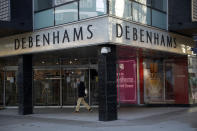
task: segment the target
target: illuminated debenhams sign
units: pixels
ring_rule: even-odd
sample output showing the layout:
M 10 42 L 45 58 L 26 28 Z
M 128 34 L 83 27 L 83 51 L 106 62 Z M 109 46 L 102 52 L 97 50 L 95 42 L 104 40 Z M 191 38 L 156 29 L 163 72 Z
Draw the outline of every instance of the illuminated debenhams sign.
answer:
M 67 29 L 63 30 L 64 31 L 56 30 L 49 32 L 45 32 L 32 36 L 28 36 L 14 39 L 14 48 L 15 50 L 31 48 L 36 48 L 48 46 L 52 46 L 58 44 L 63 44 L 78 41 L 82 41 L 86 40 L 91 39 L 95 36 L 94 35 L 93 25 L 87 25 L 86 27 L 82 27 L 74 28 L 68 31 Z M 176 48 L 177 44 L 176 42 L 176 38 L 156 32 L 152 32 L 151 30 L 147 30 L 126 25 L 116 24 L 115 31 L 116 32 L 112 32 L 116 35 L 116 38 L 122 38 L 127 41 L 129 41 L 131 45 L 137 41 L 141 42 L 142 43 L 147 43 L 152 45 L 150 46 L 160 46 L 172 48 Z
M 137 41 L 138 41 L 138 44 L 142 43 L 146 43 L 151 45 L 152 46 L 157 46 L 171 48 L 176 48 L 177 46 L 176 38 L 168 35 L 165 33 L 161 33 L 151 30 L 147 30 L 143 28 L 136 28 L 134 25 L 133 27 L 128 25 L 116 24 L 116 38 L 120 39 L 124 39 L 127 42 L 131 43 L 131 45 Z
M 134 23 L 121 20 L 109 17 L 100 18 L 91 20 L 83 21 L 71 24 L 62 25 L 60 26 L 43 29 L 37 31 L 21 34 L 3 38 L 0 39 L 0 57 L 17 55 L 34 53 L 61 50 L 65 49 L 83 47 L 99 45 L 108 44 L 108 43 L 116 45 L 123 45 L 147 49 L 170 52 L 175 53 L 186 54 L 188 46 L 193 44 L 193 42 L 190 38 L 154 28 L 149 27 L 140 25 Z
M 41 34 L 37 34 L 33 36 L 24 37 L 20 38 L 16 38 L 14 41 L 14 48 L 15 50 L 31 48 L 36 48 L 53 45 L 59 44 L 63 44 L 77 41 L 81 41 L 85 40 L 92 39 L 94 34 L 92 29 L 93 25 L 88 25 L 85 27 L 73 28 L 73 29 L 68 31 L 67 29 L 63 30 L 55 30 L 51 32 L 47 32 L 47 31 Z M 87 33 L 84 33 L 85 32 Z

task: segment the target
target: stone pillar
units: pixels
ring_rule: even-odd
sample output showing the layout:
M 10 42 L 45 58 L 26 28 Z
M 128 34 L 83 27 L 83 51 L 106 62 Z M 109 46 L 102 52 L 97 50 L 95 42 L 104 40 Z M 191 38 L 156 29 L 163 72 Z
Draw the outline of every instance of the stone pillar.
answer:
M 19 57 L 18 65 L 17 82 L 18 89 L 19 95 L 19 114 L 22 115 L 26 115 L 31 114 L 33 113 L 33 109 L 32 88 L 32 56 L 30 55 L 24 55 Z
M 99 47 L 98 54 L 98 68 L 99 86 L 99 120 L 102 121 L 108 121 L 117 120 L 117 95 L 116 76 L 116 46 L 112 45 L 104 45 L 101 47 Z M 107 47 L 109 49 L 110 49 L 108 53 L 106 53 L 106 48 L 103 51 L 102 49 L 103 47 Z

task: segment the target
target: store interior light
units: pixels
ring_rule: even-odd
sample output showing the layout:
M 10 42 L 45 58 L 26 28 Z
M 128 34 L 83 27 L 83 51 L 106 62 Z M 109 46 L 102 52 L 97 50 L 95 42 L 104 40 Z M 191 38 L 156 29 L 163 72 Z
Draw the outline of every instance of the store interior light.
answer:
M 110 52 L 111 52 L 111 48 L 109 47 L 102 47 L 101 50 L 101 54 L 106 54 Z

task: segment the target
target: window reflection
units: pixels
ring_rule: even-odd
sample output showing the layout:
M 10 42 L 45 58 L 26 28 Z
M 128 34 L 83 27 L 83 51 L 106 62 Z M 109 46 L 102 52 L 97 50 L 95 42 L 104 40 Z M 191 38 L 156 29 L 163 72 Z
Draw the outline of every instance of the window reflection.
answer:
M 116 0 L 115 7 L 115 15 L 121 17 L 123 17 L 124 12 L 125 4 L 124 0 L 118 0 L 117 2 Z
M 167 24 L 166 18 L 166 14 L 160 12 L 155 10 L 152 10 L 152 25 L 163 29 L 166 29 L 166 22 Z
M 151 5 L 151 0 L 134 0 L 136 1 L 143 4 L 147 5 Z
M 152 0 L 152 7 L 157 8 L 155 9 L 159 9 L 163 11 L 166 11 L 167 7 L 167 1 L 165 0 Z
M 114 15 L 118 17 L 132 20 L 140 23 L 154 26 L 162 29 L 166 29 L 167 23 L 166 19 L 167 1 L 165 0 L 125 0 L 111 0 L 110 5 L 110 14 Z M 154 9 L 156 8 L 157 10 Z
M 34 23 L 34 29 L 38 29 L 56 25 L 72 22 L 76 21 L 80 19 L 84 19 L 97 16 L 106 14 L 107 12 L 107 4 L 106 6 L 107 1 L 105 0 L 79 0 L 81 1 L 75 0 L 34 0 L 34 12 L 35 10 L 34 18 L 35 16 Z
M 106 0 L 95 0 L 97 1 L 89 0 L 80 0 L 80 6 L 79 11 L 80 19 L 83 19 L 96 16 L 106 14 L 107 10 L 106 12 Z
M 45 9 L 50 8 L 53 6 L 53 0 L 34 0 L 34 10 L 37 11 Z
M 37 29 L 46 27 L 53 26 L 54 24 L 54 10 L 52 9 L 48 9 L 50 10 L 46 10 L 41 12 L 35 13 L 34 18 L 34 28 Z
M 150 8 L 147 7 L 136 3 L 134 1 L 133 6 L 133 20 L 137 22 L 140 22 L 141 23 L 150 25 L 151 23 L 151 18 L 150 20 L 151 15 Z
M 77 2 L 76 2 L 69 4 L 65 5 L 55 8 L 55 23 L 56 25 L 70 22 L 75 21 L 79 20 L 78 19 L 78 9 Z
M 73 1 L 75 0 L 52 0 L 54 1 L 54 5 L 59 5 L 69 2 Z
M 112 0 L 112 3 L 110 9 L 111 7 L 111 14 L 115 15 L 116 16 L 121 17 L 132 20 L 132 16 L 131 11 L 132 13 L 131 8 L 131 1 L 129 0 L 121 0 L 115 1 L 117 0 Z

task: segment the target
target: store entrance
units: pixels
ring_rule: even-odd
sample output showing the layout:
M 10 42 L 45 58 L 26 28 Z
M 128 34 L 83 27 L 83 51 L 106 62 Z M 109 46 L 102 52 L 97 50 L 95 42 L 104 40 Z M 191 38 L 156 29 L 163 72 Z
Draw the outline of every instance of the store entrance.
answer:
M 86 97 L 87 95 L 86 100 L 88 103 L 89 101 L 89 90 L 90 92 L 89 85 L 89 70 L 87 69 L 68 69 L 64 68 L 66 69 L 62 69 L 62 90 L 63 102 L 62 100 L 63 105 L 76 105 L 77 97 L 78 99 L 77 88 L 77 79 L 82 79 L 80 80 L 84 81 L 86 89 L 85 88 Z
M 58 69 L 56 69 L 50 68 L 52 69 L 43 70 L 39 69 L 35 69 L 34 72 L 34 80 L 33 84 L 34 90 L 34 102 L 36 106 L 58 106 L 60 105 L 59 101 L 60 97 L 60 73 Z
M 75 106 L 77 101 L 78 96 L 77 91 L 77 79 L 81 79 L 84 81 L 86 89 L 85 90 L 86 95 L 85 100 L 91 105 L 97 105 L 98 103 L 98 98 L 97 100 L 98 94 L 98 89 L 97 72 L 95 75 L 96 69 L 84 68 L 70 68 L 66 67 L 56 68 L 53 67 L 46 69 L 34 69 L 34 84 L 33 82 L 34 89 L 34 100 L 35 106 Z
M 60 62 L 55 65 L 48 65 L 43 62 L 42 65 L 37 66 L 33 66 L 33 74 L 32 78 L 33 86 L 33 100 L 34 106 L 54 106 L 61 107 L 76 106 L 77 98 L 78 97 L 77 90 L 77 79 L 81 77 L 84 81 L 86 89 L 85 88 L 86 95 L 85 100 L 92 106 L 98 106 L 98 94 L 99 90 L 98 85 L 98 79 L 97 64 L 80 65 L 80 64 L 76 65 L 60 64 L 64 62 Z M 0 73 L 0 104 L 6 106 L 18 106 L 18 98 L 17 77 L 17 72 L 18 66 L 6 66 Z
M 16 82 L 17 84 L 17 72 L 16 68 L 18 67 L 5 67 L 5 68 L 2 73 L 1 76 L 1 77 L 5 77 L 0 79 L 2 79 L 1 81 L 1 85 L 3 85 L 0 87 L 4 89 L 1 89 L 2 94 L 3 98 L 3 105 L 8 106 L 17 106 L 18 104 L 18 90 Z

